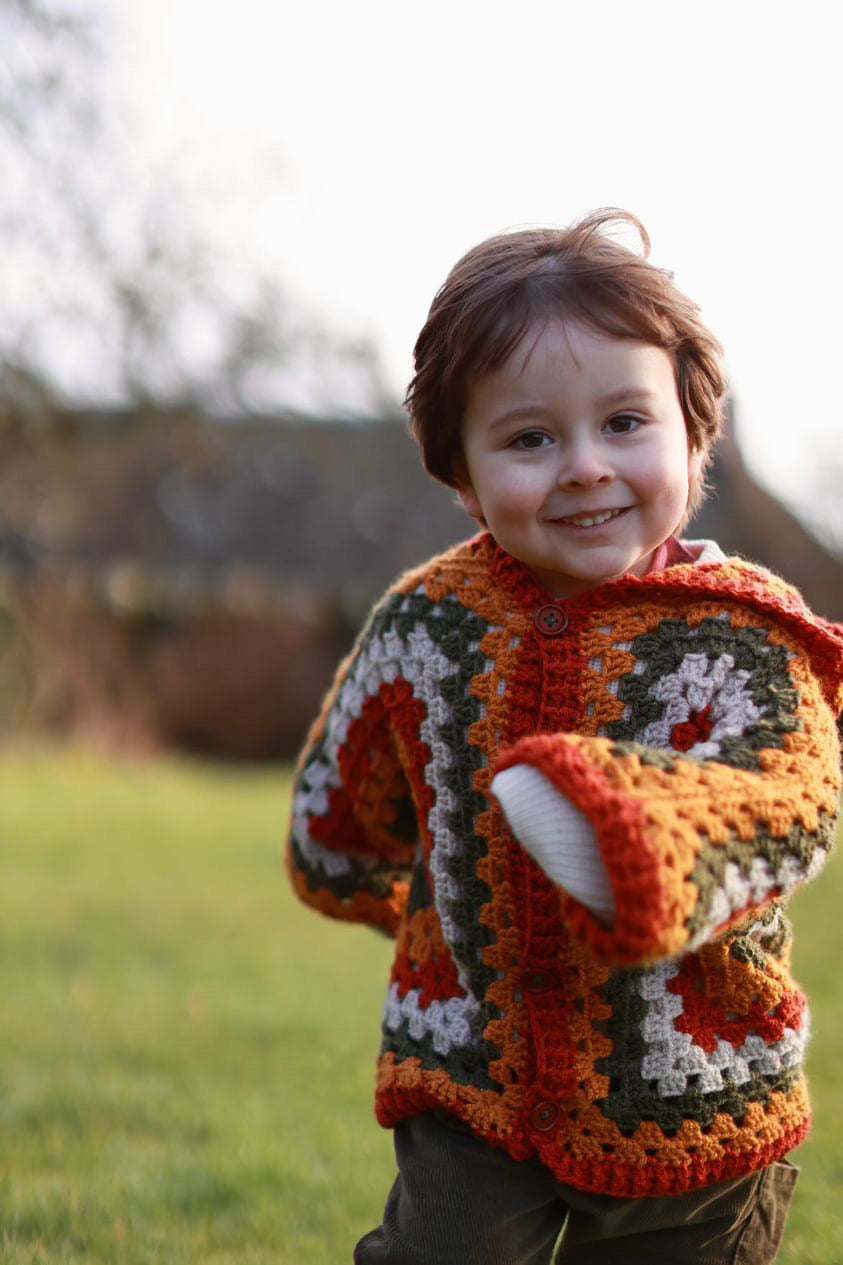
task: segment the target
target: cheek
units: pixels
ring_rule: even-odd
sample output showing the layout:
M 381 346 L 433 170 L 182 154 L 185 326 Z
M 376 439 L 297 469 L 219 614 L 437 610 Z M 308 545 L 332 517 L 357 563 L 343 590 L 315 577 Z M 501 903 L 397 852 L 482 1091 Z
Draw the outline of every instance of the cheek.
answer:
M 699 464 L 696 460 L 696 454 L 689 454 L 683 428 L 681 435 L 672 443 L 650 453 L 650 459 L 641 467 L 642 486 L 649 488 L 653 496 L 666 501 L 684 500 L 687 496 L 691 470 Z
M 531 464 L 517 464 L 500 470 L 498 482 L 501 499 L 513 505 L 535 504 L 543 501 L 547 496 L 553 484 L 553 476 L 551 471 L 538 460 Z
M 514 522 L 533 519 L 542 506 L 544 499 L 544 491 L 528 478 L 510 479 L 497 485 L 491 499 L 492 510 L 499 519 Z
M 539 494 L 536 477 L 527 470 L 509 467 L 505 462 L 491 460 L 475 464 L 473 485 L 487 516 L 491 514 L 508 517 L 522 513 L 537 501 Z

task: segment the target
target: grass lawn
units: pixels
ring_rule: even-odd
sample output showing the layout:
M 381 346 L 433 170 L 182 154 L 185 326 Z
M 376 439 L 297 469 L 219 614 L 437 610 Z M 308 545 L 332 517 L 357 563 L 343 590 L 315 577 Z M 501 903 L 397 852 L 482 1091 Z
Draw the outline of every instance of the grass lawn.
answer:
M 298 906 L 288 893 L 279 860 L 289 784 L 281 772 L 168 762 L 105 764 L 84 753 L 9 750 L 0 759 L 0 977 L 3 1006 L 0 1046 L 0 1262 L 216 1263 L 236 1265 L 334 1265 L 349 1260 L 355 1238 L 377 1222 L 393 1171 L 390 1136 L 375 1125 L 371 1110 L 373 1069 L 391 945 L 365 929 L 336 926 Z M 803 1171 L 781 1260 L 782 1265 L 838 1265 L 843 1259 L 843 1152 L 839 1131 L 843 1111 L 843 864 L 838 859 L 794 904 L 798 976 L 812 993 L 815 1031 L 810 1063 L 817 1118 L 812 1138 L 798 1156 Z

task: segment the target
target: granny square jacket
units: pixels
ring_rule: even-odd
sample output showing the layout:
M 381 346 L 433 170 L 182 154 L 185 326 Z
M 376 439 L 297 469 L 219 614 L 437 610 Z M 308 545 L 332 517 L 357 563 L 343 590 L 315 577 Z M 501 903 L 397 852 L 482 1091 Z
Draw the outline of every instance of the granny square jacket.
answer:
M 350 656 L 343 663 L 303 752 L 295 788 L 287 865 L 300 898 L 331 917 L 371 924 L 396 938 L 377 1075 L 376 1113 L 385 1127 L 432 1107 L 455 1113 L 488 1143 L 519 1159 L 537 1155 L 563 1184 L 620 1197 L 675 1194 L 748 1173 L 785 1155 L 806 1136 L 810 1116 L 802 1065 L 808 1030 L 807 1002 L 789 974 L 790 931 L 783 906 L 792 889 L 819 872 L 833 843 L 840 775 L 839 715 L 843 706 L 843 629 L 814 616 L 784 581 L 738 558 L 678 565 L 639 578 L 628 576 L 564 601 L 554 601 L 525 568 L 483 533 L 401 578 L 377 605 Z M 593 828 L 618 912 L 610 927 L 551 880 L 514 836 L 488 787 L 496 770 L 533 764 L 583 813 Z

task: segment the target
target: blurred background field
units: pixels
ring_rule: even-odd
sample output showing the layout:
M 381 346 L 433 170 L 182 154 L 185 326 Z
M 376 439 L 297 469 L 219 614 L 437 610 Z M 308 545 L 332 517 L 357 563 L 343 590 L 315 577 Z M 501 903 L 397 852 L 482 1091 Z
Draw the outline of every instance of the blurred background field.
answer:
M 389 942 L 362 928 L 338 926 L 297 905 L 287 890 L 279 852 L 287 807 L 288 777 L 280 767 L 226 767 L 172 759 L 108 762 L 83 750 L 8 749 L 0 762 L 0 992 L 3 1002 L 0 1088 L 0 1259 L 18 1265 L 42 1262 L 186 1265 L 322 1265 L 350 1259 L 351 1244 L 377 1221 L 393 1172 L 390 1136 L 376 1126 L 371 1107 L 378 1026 L 390 955 Z M 808 1061 L 817 1116 L 812 1138 L 797 1156 L 803 1170 L 781 1260 L 784 1265 L 838 1265 L 843 1256 L 843 1160 L 838 1139 L 843 1107 L 843 926 L 843 866 L 838 855 L 818 882 L 795 898 L 796 974 L 812 995 L 815 1034 Z
M 389 943 L 362 929 L 341 928 L 315 917 L 290 898 L 280 862 L 288 779 L 279 769 L 228 771 L 181 763 L 105 764 L 81 753 L 8 753 L 0 766 L 0 974 L 4 1002 L 0 1062 L 0 1235 L 3 1261 L 290 1263 L 348 1260 L 354 1237 L 373 1225 L 392 1170 L 389 1139 L 374 1123 L 370 1104 L 380 1010 L 388 969 Z

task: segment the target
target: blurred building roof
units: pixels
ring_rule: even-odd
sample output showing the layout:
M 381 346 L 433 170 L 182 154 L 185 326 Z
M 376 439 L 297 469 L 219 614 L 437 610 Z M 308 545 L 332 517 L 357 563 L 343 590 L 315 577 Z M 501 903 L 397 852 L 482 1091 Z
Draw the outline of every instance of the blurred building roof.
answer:
M 356 614 L 404 568 L 473 531 L 450 491 L 425 476 L 404 426 L 399 420 L 362 422 L 295 418 L 209 422 L 191 413 L 155 415 L 73 413 L 60 416 L 47 428 L 6 437 L 6 454 L 0 476 L 0 564 L 19 573 L 46 566 L 113 576 L 114 585 L 128 591 L 133 566 L 176 598 L 187 601 L 204 586 L 226 584 L 246 572 L 269 587 L 335 601 Z
M 5 425 L 3 437 L 4 459 L 0 473 L 0 565 L 7 574 L 22 575 L 45 567 L 66 574 L 69 583 L 97 583 L 115 605 L 159 604 L 192 605 L 210 590 L 227 593 L 234 607 L 272 598 L 303 613 L 311 604 L 338 606 L 354 620 L 400 571 L 475 530 L 449 491 L 426 476 L 402 421 L 339 421 L 294 417 L 213 422 L 191 413 L 59 413 L 38 425 Z M 691 535 L 711 535 L 725 547 L 760 561 L 799 585 L 815 609 L 832 618 L 843 619 L 843 565 L 747 473 L 733 439 L 727 436 L 712 473 L 716 491 L 692 526 Z

